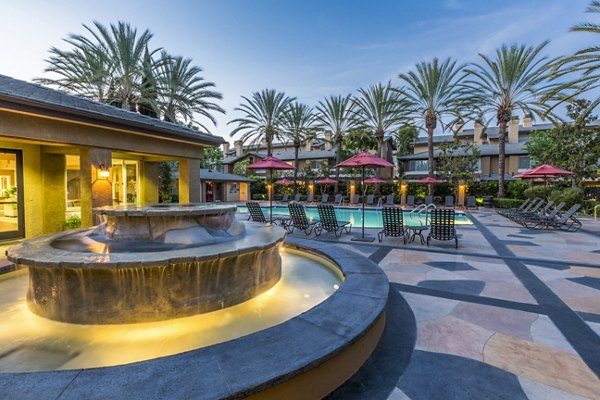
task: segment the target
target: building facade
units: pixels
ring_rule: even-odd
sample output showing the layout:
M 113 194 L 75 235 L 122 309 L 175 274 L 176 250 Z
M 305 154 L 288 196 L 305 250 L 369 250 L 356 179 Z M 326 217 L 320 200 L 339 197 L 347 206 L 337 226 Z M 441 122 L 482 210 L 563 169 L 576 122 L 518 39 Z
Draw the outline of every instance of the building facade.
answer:
M 0 239 L 32 237 L 62 229 L 68 215 L 80 215 L 82 226 L 90 226 L 96 223 L 93 209 L 101 206 L 158 203 L 159 161 L 178 161 L 179 177 L 178 189 L 180 202 L 199 202 L 201 198 L 200 161 L 204 147 L 216 147 L 224 142 L 221 137 L 197 131 L 41 86 L 0 75 L 0 203 Z

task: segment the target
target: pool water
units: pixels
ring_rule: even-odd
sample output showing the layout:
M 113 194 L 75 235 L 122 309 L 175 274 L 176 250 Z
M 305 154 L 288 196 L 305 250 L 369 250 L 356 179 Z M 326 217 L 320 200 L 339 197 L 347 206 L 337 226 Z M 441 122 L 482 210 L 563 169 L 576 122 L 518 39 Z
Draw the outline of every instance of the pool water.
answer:
M 351 222 L 353 226 L 362 226 L 362 208 L 358 206 L 353 208 L 345 207 L 336 207 L 336 216 L 338 220 Z M 383 225 L 381 209 L 365 209 L 365 228 L 382 228 Z M 415 213 L 411 214 L 408 210 L 403 211 L 404 217 L 404 223 L 407 225 L 427 225 L 428 217 L 424 214 Z M 462 213 L 455 213 L 455 225 L 469 225 L 473 223 L 466 214 Z M 316 206 L 306 206 L 306 215 L 309 220 L 319 220 L 318 212 Z M 273 206 L 273 216 L 289 216 L 289 211 L 287 206 Z M 247 206 L 238 206 L 238 213 L 248 213 Z M 260 206 L 268 220 L 269 210 L 269 206 Z

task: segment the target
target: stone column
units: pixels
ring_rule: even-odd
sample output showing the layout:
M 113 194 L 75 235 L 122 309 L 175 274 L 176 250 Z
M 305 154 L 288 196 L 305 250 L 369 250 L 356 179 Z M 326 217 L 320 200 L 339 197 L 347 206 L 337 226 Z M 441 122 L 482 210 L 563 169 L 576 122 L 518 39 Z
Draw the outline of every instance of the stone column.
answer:
M 64 154 L 42 154 L 43 197 L 42 228 L 44 233 L 48 233 L 57 232 L 62 230 L 65 222 L 66 212 L 66 158 Z
M 408 184 L 406 182 L 402 182 L 400 186 L 401 200 L 401 206 L 405 206 L 406 205 L 407 195 Z
M 94 220 L 93 209 L 97 207 L 108 206 L 112 206 L 112 170 L 111 168 L 109 178 L 105 179 L 98 177 L 98 171 L 103 164 L 107 169 L 112 167 L 112 154 L 110 150 L 94 148 L 82 148 L 80 151 L 80 178 L 81 200 L 81 219 L 82 227 L 92 226 L 100 222 Z
M 356 182 L 354 181 L 350 181 L 350 203 L 353 203 L 355 194 L 356 194 Z
M 200 179 L 200 159 L 179 159 L 179 203 L 195 203 L 200 202 L 201 198 Z
M 465 188 L 466 190 L 465 182 L 462 180 L 459 181 L 458 191 L 457 202 L 457 206 L 462 208 L 465 204 Z
M 141 187 L 141 199 L 143 204 L 155 204 L 159 202 L 159 172 L 158 163 L 152 162 L 143 161 L 141 164 L 141 178 L 142 182 Z
M 310 195 L 312 195 L 314 199 L 314 182 L 312 181 L 311 180 L 308 186 L 308 190 L 307 194 Z

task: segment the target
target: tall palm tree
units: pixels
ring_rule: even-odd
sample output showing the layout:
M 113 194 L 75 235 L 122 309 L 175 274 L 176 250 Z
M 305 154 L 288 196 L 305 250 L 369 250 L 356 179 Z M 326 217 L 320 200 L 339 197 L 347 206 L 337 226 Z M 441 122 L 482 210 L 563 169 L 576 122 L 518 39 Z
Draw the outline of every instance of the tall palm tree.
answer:
M 357 125 L 371 130 L 376 138 L 378 145 L 378 153 L 381 158 L 386 158 L 384 151 L 384 136 L 386 132 L 397 129 L 402 123 L 406 122 L 406 118 L 408 113 L 408 104 L 403 98 L 401 91 L 393 87 L 390 81 L 384 85 L 380 83 L 366 89 L 362 88 L 358 90 L 359 96 L 353 99 L 356 112 L 354 116 Z
M 439 122 L 444 129 L 448 126 L 443 122 L 451 120 L 452 125 L 455 121 L 455 117 L 463 114 L 463 96 L 460 85 L 461 80 L 464 75 L 460 74 L 463 66 L 457 66 L 455 61 L 449 58 L 442 62 L 435 58 L 431 61 L 417 63 L 414 70 L 407 73 L 400 73 L 399 77 L 405 85 L 405 96 L 409 103 L 409 116 L 415 121 L 420 122 L 420 126 L 426 129 L 428 137 L 428 176 L 434 178 L 434 171 L 433 134 Z M 433 196 L 433 185 L 429 183 L 428 192 L 429 196 Z
M 222 99 L 222 94 L 209 89 L 216 86 L 211 82 L 207 82 L 200 76 L 201 68 L 191 65 L 192 60 L 188 58 L 170 56 L 166 52 L 162 52 L 158 67 L 157 81 L 158 93 L 158 106 L 165 121 L 171 122 L 196 123 L 206 130 L 209 130 L 195 118 L 195 113 L 207 118 L 216 126 L 216 121 L 210 111 L 225 113 L 224 109 L 210 100 L 215 99 Z
M 243 143 L 250 141 L 251 144 L 257 145 L 265 140 L 267 147 L 267 156 L 272 156 L 272 146 L 274 138 L 282 139 L 283 135 L 282 124 L 286 109 L 295 99 L 287 96 L 283 92 L 279 92 L 273 89 L 265 89 L 260 92 L 254 92 L 250 98 L 242 96 L 244 103 L 234 109 L 243 113 L 243 117 L 235 118 L 227 123 L 239 125 L 229 134 L 233 136 L 239 132 L 243 132 L 241 139 Z
M 333 133 L 333 139 L 336 149 L 336 165 L 342 162 L 342 151 L 344 135 L 351 129 L 356 126 L 356 120 L 352 117 L 354 116 L 353 105 L 351 95 L 343 96 L 340 95 L 336 96 L 331 96 L 326 98 L 317 105 L 317 124 L 320 129 Z M 336 180 L 339 180 L 339 168 L 336 168 Z M 337 183 L 334 191 L 338 191 Z
M 558 59 L 555 68 L 555 74 L 557 77 L 573 73 L 579 74 L 576 78 L 566 82 L 563 86 L 570 87 L 574 85 L 579 85 L 580 89 L 577 95 L 582 92 L 592 90 L 600 87 L 600 46 L 593 46 L 578 51 L 574 54 L 570 56 Z M 600 33 L 600 24 L 585 22 L 571 26 L 571 31 L 575 32 Z M 592 100 L 587 108 L 581 115 L 580 119 L 583 120 L 600 104 L 600 96 Z M 600 14 L 600 1 L 592 1 L 585 12 Z
M 498 164 L 499 178 L 499 186 L 498 197 L 505 197 L 505 148 L 507 124 L 511 119 L 514 111 L 519 110 L 524 114 L 534 115 L 543 118 L 557 119 L 552 110 L 560 100 L 559 84 L 551 81 L 551 68 L 556 59 L 549 60 L 546 56 L 540 56 L 541 51 L 549 42 L 545 41 L 536 47 L 514 44 L 510 46 L 504 45 L 496 51 L 495 59 L 479 53 L 483 62 L 479 64 L 471 63 L 465 70 L 468 76 L 464 82 L 464 89 L 477 104 L 481 111 L 482 115 L 491 115 L 496 118 L 496 123 L 499 129 L 499 160 Z
M 284 114 L 283 121 L 283 129 L 285 137 L 292 142 L 294 149 L 294 184 L 297 192 L 298 161 L 299 155 L 299 150 L 302 144 L 310 140 L 311 142 L 315 137 L 316 133 L 315 126 L 316 115 L 314 113 L 312 108 L 304 104 L 296 102 L 290 104 Z
M 145 30 L 138 36 L 137 29 L 131 27 L 128 23 L 120 22 L 113 24 L 108 28 L 95 20 L 92 27 L 83 25 L 91 36 L 90 38 L 79 34 L 72 34 L 65 41 L 74 47 L 71 51 L 62 51 L 56 48 L 51 48 L 46 72 L 54 72 L 60 76 L 56 79 L 41 79 L 41 83 L 49 83 L 70 91 L 74 90 L 80 94 L 94 97 L 98 100 L 110 103 L 135 112 L 140 99 L 140 86 L 142 82 L 144 54 L 153 35 L 150 31 Z

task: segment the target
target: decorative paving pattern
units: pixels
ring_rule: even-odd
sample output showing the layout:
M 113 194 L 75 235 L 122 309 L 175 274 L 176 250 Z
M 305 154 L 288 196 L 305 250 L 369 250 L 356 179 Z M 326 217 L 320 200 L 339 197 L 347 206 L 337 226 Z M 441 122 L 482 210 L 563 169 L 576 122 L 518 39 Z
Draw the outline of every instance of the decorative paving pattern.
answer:
M 429 248 L 416 243 L 405 245 L 393 238 L 386 238 L 381 245 L 374 244 L 370 259 L 379 263 L 391 282 L 391 293 L 400 293 L 410 308 L 415 326 L 415 340 L 413 349 L 402 349 L 411 357 L 405 369 L 389 371 L 376 366 L 378 356 L 373 355 L 367 364 L 345 385 L 329 397 L 336 399 L 379 399 L 402 400 L 441 399 L 502 399 L 557 400 L 600 399 L 600 235 L 600 227 L 590 226 L 590 220 L 584 222 L 584 230 L 576 233 L 526 230 L 493 212 L 474 212 L 475 227 L 458 228 L 461 234 L 458 250 L 443 242 L 434 242 Z M 392 327 L 379 346 L 388 347 L 401 336 Z M 407 315 L 388 311 L 388 323 L 403 326 L 400 322 Z M 336 242 L 352 251 L 350 239 L 342 237 Z M 361 253 L 367 253 L 362 244 Z

